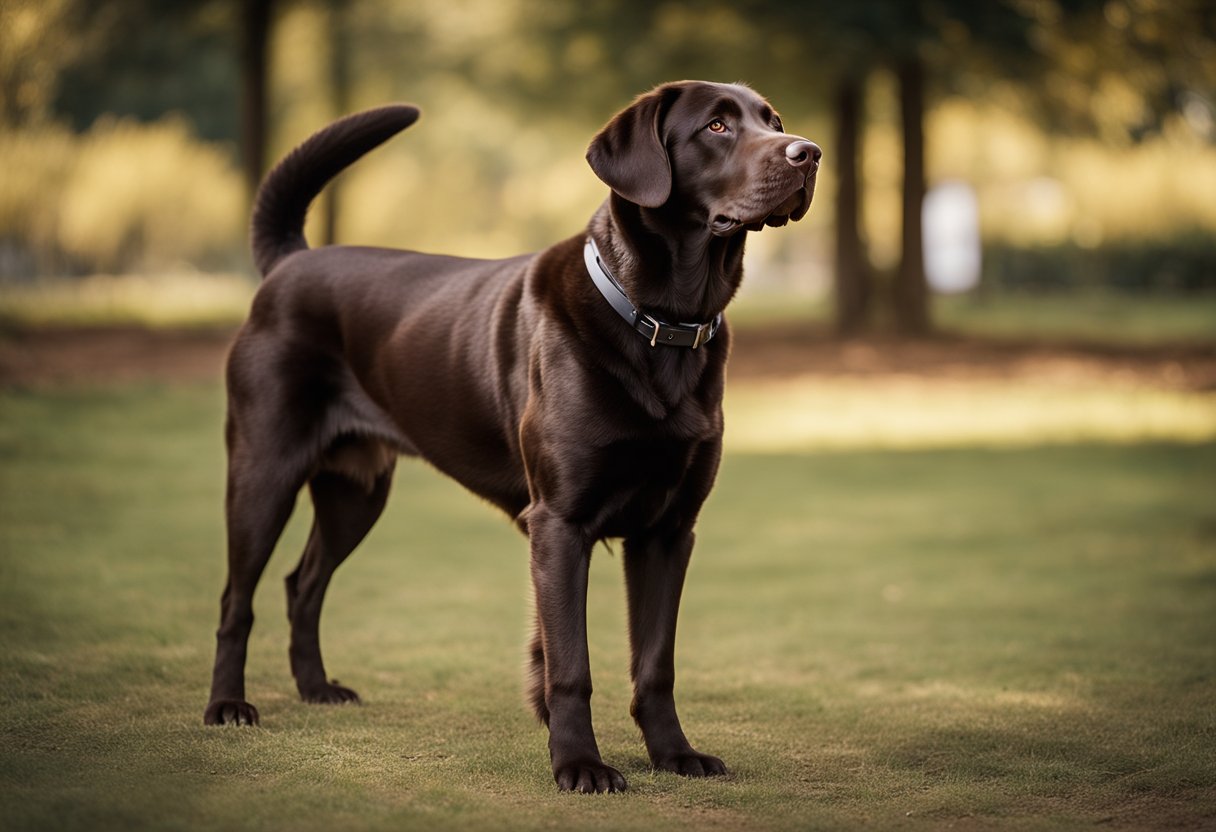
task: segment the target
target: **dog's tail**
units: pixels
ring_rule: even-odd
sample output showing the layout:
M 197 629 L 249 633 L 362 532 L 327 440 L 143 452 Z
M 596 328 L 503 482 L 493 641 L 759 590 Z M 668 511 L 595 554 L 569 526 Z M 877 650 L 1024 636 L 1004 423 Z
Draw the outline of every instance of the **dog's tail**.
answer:
M 350 115 L 320 130 L 288 154 L 264 179 L 255 198 L 251 224 L 251 242 L 255 264 L 264 277 L 280 260 L 289 254 L 309 247 L 303 235 L 305 218 L 309 205 L 329 180 L 365 154 L 415 122 L 420 114 L 416 107 L 402 104 L 387 106 Z

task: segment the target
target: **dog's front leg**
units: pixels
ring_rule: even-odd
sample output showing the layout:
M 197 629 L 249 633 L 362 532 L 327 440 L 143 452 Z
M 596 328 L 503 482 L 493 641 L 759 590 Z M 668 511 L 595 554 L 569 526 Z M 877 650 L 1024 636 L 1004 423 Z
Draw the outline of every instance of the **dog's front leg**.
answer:
M 528 516 L 528 528 L 531 541 L 531 570 L 544 656 L 544 697 L 549 716 L 549 743 L 553 773 L 560 789 L 587 793 L 623 791 L 627 782 L 620 772 L 602 762 L 592 727 L 590 703 L 592 688 L 586 630 L 586 604 L 588 571 L 592 541 L 576 526 L 556 516 L 541 503 L 533 507 Z
M 674 644 L 680 599 L 694 540 L 692 531 L 681 531 L 667 538 L 626 539 L 624 560 L 628 598 L 629 626 L 632 652 L 631 673 L 635 685 L 631 712 L 642 731 L 650 758 L 655 768 L 690 776 L 723 775 L 728 771 L 720 758 L 694 751 L 683 731 L 674 704 Z

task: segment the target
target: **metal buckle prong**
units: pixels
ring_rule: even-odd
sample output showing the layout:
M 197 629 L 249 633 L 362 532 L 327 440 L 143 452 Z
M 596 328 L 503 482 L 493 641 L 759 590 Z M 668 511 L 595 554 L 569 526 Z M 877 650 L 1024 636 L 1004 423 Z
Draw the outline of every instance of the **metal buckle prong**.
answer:
M 696 335 L 691 348 L 695 350 L 706 341 L 706 335 L 712 323 L 707 323 L 698 326 Z
M 660 324 L 654 317 L 646 313 L 642 313 L 641 317 L 651 323 L 654 328 L 654 332 L 650 341 L 650 345 L 653 349 L 656 345 L 660 329 Z

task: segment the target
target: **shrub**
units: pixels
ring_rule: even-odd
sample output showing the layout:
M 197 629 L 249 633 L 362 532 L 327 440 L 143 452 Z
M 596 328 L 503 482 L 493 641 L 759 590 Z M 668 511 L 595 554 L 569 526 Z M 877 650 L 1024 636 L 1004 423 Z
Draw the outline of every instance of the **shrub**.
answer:
M 997 289 L 1027 290 L 1101 288 L 1198 292 L 1216 290 L 1216 236 L 1196 230 L 1168 240 L 1129 240 L 1110 242 L 1091 248 L 1066 243 L 1052 246 L 1016 247 L 1008 244 L 990 243 L 984 249 L 983 281 L 987 285 Z
M 232 263 L 242 249 L 246 219 L 245 196 L 241 176 L 223 150 L 194 138 L 184 120 L 172 116 L 150 124 L 110 119 L 99 120 L 85 133 L 77 136 L 54 124 L 20 131 L 0 132 L 0 156 L 6 159 L 6 186 L 0 190 L 0 237 L 11 255 L 0 260 L 0 268 L 10 272 L 87 272 L 150 271 L 190 264 L 201 267 Z

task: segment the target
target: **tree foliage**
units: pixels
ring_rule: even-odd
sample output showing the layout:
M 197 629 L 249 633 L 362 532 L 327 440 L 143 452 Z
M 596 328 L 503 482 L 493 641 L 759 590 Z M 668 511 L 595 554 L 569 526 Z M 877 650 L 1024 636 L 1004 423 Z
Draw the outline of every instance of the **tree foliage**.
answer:
M 927 183 L 924 119 L 945 95 L 1026 102 L 1043 128 L 1086 133 L 1110 142 L 1136 142 L 1180 123 L 1216 143 L 1216 5 L 1201 0 L 858 0 L 847 4 L 822 0 L 585 0 L 579 4 L 539 0 L 275 0 L 234 0 L 8 0 L 0 5 L 0 126 L 17 127 L 51 119 L 83 131 L 105 112 L 151 121 L 170 111 L 184 115 L 199 136 L 240 147 L 248 181 L 256 181 L 275 130 L 306 96 L 321 118 L 391 98 L 489 103 L 524 114 L 533 129 L 591 131 L 611 110 L 658 82 L 684 76 L 749 82 L 778 102 L 791 118 L 829 113 L 837 125 L 824 149 L 836 196 L 837 302 L 843 331 L 860 331 L 876 319 L 899 320 L 912 332 L 930 324 L 919 246 L 918 208 Z M 861 151 L 866 133 L 866 84 L 879 72 L 900 79 L 905 160 L 902 263 L 893 273 L 875 275 L 866 252 Z M 300 12 L 317 18 L 324 40 L 309 47 L 278 43 L 314 71 L 289 93 L 256 62 L 257 26 L 269 27 L 262 49 L 275 49 L 274 28 Z M 507 181 L 490 157 L 496 138 L 485 123 L 468 124 L 472 179 Z

